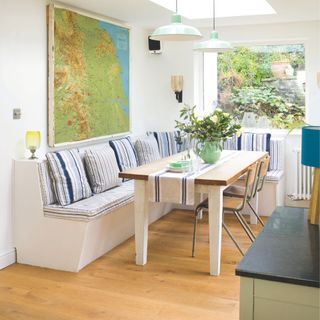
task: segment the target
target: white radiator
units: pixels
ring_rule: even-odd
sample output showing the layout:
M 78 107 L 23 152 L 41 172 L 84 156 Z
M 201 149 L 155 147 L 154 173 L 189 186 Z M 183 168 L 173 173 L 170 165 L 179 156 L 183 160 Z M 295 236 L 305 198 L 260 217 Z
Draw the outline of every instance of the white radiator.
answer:
M 293 170 L 294 179 L 295 183 L 293 187 L 294 193 L 288 196 L 293 200 L 308 200 L 311 198 L 311 194 L 313 179 L 313 168 L 306 166 L 302 165 L 301 162 L 301 150 L 295 150 L 294 152 L 295 170 Z

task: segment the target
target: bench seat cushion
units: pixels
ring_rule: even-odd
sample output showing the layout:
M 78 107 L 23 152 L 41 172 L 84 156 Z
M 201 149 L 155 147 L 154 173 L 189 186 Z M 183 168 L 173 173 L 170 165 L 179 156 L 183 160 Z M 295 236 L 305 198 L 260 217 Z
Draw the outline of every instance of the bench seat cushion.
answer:
M 284 174 L 284 171 L 282 170 L 271 170 L 267 172 L 266 181 L 272 182 L 276 182 L 280 181 Z
M 95 219 L 100 216 L 107 214 L 117 208 L 127 204 L 133 201 L 134 191 L 134 185 L 133 181 L 129 181 L 124 183 L 120 186 L 95 195 L 91 197 L 66 206 L 61 206 L 57 204 L 53 204 L 44 206 L 44 215 L 46 216 L 74 220 L 82 220 L 86 221 L 90 220 Z

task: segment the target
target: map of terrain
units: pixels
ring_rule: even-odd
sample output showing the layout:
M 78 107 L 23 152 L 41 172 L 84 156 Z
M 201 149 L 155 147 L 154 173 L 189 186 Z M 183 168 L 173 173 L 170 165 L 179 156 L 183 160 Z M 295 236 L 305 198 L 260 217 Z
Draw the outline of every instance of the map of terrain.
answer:
M 79 141 L 87 139 L 121 133 L 129 131 L 129 30 L 123 27 L 81 15 L 65 9 L 55 8 L 54 28 L 54 54 L 55 58 L 54 67 L 54 131 L 55 143 L 61 143 Z

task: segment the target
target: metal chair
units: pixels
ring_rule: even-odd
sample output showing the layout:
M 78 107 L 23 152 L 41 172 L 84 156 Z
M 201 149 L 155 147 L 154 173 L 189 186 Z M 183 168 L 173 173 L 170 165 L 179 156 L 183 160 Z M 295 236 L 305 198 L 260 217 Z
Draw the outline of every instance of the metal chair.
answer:
M 264 226 L 264 222 L 262 220 L 259 215 L 253 207 L 250 202 L 263 188 L 265 181 L 270 160 L 270 156 L 268 155 L 260 161 L 257 168 L 254 186 L 251 193 L 249 193 L 247 198 L 246 201 L 253 213 L 257 218 L 261 225 Z M 229 186 L 224 192 L 224 195 L 231 197 L 238 197 L 242 198 L 244 193 L 244 186 L 234 185 Z
M 241 212 L 246 202 L 247 197 L 252 194 L 256 179 L 257 163 L 248 168 L 245 180 L 245 185 L 244 192 L 242 197 L 230 197 L 224 195 L 223 200 L 223 211 L 232 211 L 251 241 L 253 242 L 255 240 L 255 236 L 242 215 Z M 200 211 L 204 209 L 208 209 L 208 199 L 206 199 L 197 206 L 195 210 L 194 229 L 193 236 L 192 253 L 192 257 L 196 256 L 195 255 L 195 246 L 196 240 L 197 222 Z M 233 242 L 238 249 L 241 254 L 244 255 L 244 253 L 241 247 L 226 225 L 223 220 L 222 225 Z

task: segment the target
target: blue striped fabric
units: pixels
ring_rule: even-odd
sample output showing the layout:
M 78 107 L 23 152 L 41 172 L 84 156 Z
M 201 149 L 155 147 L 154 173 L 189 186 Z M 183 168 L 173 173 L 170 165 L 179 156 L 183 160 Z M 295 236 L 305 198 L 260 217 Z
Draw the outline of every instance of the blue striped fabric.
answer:
M 167 131 L 165 132 L 153 132 L 158 144 L 159 150 L 161 157 L 167 157 L 177 153 L 178 152 L 177 147 L 177 143 L 176 139 L 177 133 L 176 131 Z
M 49 164 L 50 170 L 53 180 L 53 184 L 56 197 L 57 200 L 60 205 L 67 205 L 80 200 L 91 196 L 92 192 L 88 183 L 83 164 L 79 155 L 78 151 L 74 149 L 75 150 L 68 150 L 57 152 L 47 153 L 46 156 Z
M 244 132 L 238 139 L 238 150 L 253 151 L 266 151 L 270 153 L 270 144 L 271 134 L 269 133 L 256 133 Z
M 114 150 L 118 165 L 120 171 L 124 171 L 130 168 L 133 168 L 138 166 L 137 156 L 136 155 L 134 147 L 131 141 L 130 137 L 125 137 L 125 138 L 114 140 L 109 141 L 110 146 Z

